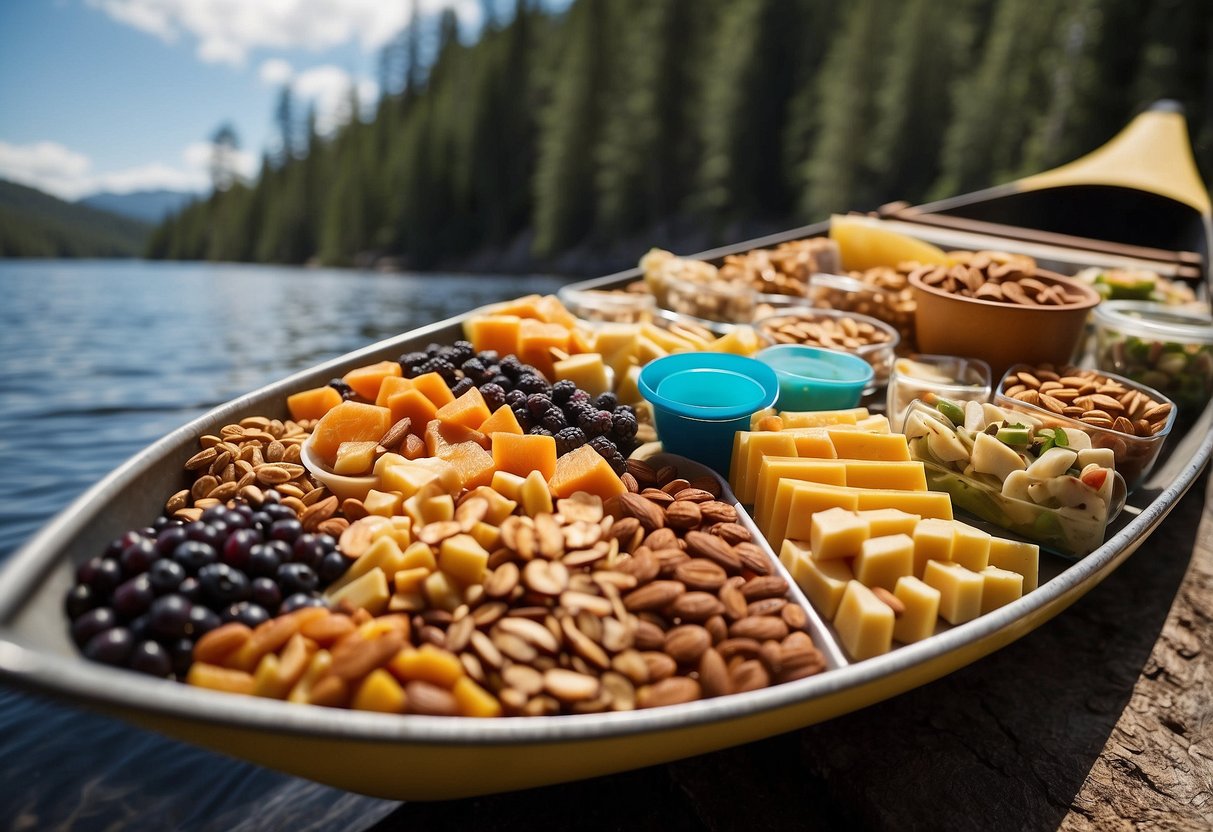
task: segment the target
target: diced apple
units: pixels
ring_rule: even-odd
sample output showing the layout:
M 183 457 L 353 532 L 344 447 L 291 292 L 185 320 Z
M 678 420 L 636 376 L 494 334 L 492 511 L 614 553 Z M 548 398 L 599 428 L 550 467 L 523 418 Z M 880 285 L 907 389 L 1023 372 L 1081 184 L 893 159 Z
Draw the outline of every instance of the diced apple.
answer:
M 1088 465 L 1095 464 L 1101 467 L 1115 469 L 1115 455 L 1112 449 L 1108 448 L 1086 448 L 1078 451 L 1077 458 L 1077 464 L 1081 469 L 1085 470 Z
M 1053 447 L 1048 450 L 1030 465 L 1027 469 L 1028 474 L 1035 480 L 1047 480 L 1065 475 L 1066 471 L 1073 465 L 1077 458 L 1077 453 L 1067 448 Z
M 975 471 L 994 475 L 1000 480 L 1005 480 L 1012 472 L 1023 470 L 1027 467 L 1021 456 L 1013 449 L 987 433 L 977 433 L 972 456 L 972 464 Z

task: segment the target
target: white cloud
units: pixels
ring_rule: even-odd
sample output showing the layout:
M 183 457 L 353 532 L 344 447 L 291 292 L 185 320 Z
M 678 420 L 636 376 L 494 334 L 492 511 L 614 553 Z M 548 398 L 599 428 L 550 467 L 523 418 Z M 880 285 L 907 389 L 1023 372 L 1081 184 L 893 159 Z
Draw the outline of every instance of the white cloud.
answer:
M 36 188 L 68 200 L 73 200 L 102 191 L 121 193 L 160 189 L 203 192 L 210 187 L 209 168 L 212 144 L 204 142 L 192 143 L 182 150 L 180 164 L 173 165 L 158 161 L 134 167 L 104 172 L 93 172 L 90 158 L 55 142 L 41 142 L 25 145 L 15 145 L 0 141 L 0 177 Z M 234 162 L 238 173 L 246 179 L 256 174 L 258 162 L 254 154 L 242 151 L 235 153 Z
M 378 84 L 369 78 L 355 78 L 339 67 L 332 65 L 322 65 L 303 71 L 293 80 L 292 90 L 298 98 L 315 106 L 318 132 L 326 135 L 339 125 L 349 120 L 349 98 L 351 86 L 355 89 L 360 105 L 364 107 L 378 99 Z
M 266 60 L 262 63 L 259 72 L 259 78 L 264 83 L 275 86 L 279 86 L 291 80 L 294 74 L 292 66 L 285 60 L 275 58 Z
M 197 54 L 203 61 L 242 65 L 251 51 L 261 48 L 280 49 L 302 48 L 319 51 L 356 41 L 364 51 L 376 50 L 393 37 L 408 21 L 410 5 L 399 0 L 87 0 L 91 4 L 116 20 L 172 43 L 185 32 L 197 39 Z M 482 14 L 479 0 L 418 0 L 418 13 L 428 16 L 452 8 L 464 26 L 479 26 Z

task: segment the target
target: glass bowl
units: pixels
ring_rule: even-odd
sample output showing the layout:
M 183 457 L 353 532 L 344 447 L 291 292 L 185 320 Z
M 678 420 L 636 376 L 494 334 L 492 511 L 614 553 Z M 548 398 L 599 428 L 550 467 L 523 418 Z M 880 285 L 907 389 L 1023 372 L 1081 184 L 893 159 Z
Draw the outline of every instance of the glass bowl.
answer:
M 662 278 L 660 290 L 655 292 L 660 306 L 672 312 L 706 320 L 727 323 L 749 323 L 753 318 L 756 294 L 753 289 L 740 283 L 718 280 L 704 282 L 669 276 Z
M 979 359 L 950 356 L 916 354 L 894 360 L 888 382 L 886 400 L 886 413 L 892 425 L 901 425 L 911 403 L 930 393 L 958 402 L 972 401 L 984 402 L 989 400 L 992 392 L 992 377 L 989 365 Z
M 576 289 L 567 286 L 558 289 L 558 297 L 568 310 L 577 317 L 587 321 L 625 323 L 641 323 L 651 319 L 656 308 L 655 298 L 649 292 L 616 291 L 585 289 Z
M 873 317 L 842 311 L 801 306 L 788 308 L 756 321 L 754 325 L 762 339 L 769 344 L 800 344 L 851 353 L 862 358 L 873 367 L 874 376 L 864 394 L 870 393 L 887 381 L 895 352 L 900 342 L 900 335 L 893 327 Z M 860 335 L 868 334 L 870 342 L 864 343 L 862 337 L 849 339 L 838 334 L 850 326 L 844 322 L 849 319 Z
M 881 320 L 897 330 L 901 338 L 901 349 L 912 350 L 916 342 L 914 322 L 916 305 L 913 293 L 907 282 L 903 288 L 882 287 L 851 276 L 821 273 L 810 277 L 807 295 L 809 305 L 818 308 L 826 308 L 861 314 Z
M 918 399 L 909 407 L 904 428 L 912 458 L 922 461 L 929 489 L 948 493 L 956 506 L 1015 534 L 1038 543 L 1043 548 L 1068 558 L 1082 558 L 1102 545 L 1108 525 L 1123 508 L 1127 493 L 1124 480 L 1118 472 L 1112 470 L 1106 501 L 1091 500 L 1074 507 L 1052 507 L 1005 494 L 1002 484 L 996 484 L 993 475 L 970 473 L 970 458 L 956 459 L 954 454 L 933 451 L 934 441 L 936 435 L 952 438 L 971 451 L 959 430 L 934 407 Z
M 1097 366 L 1101 370 L 1114 372 L 1131 380 L 1155 389 L 1171 398 L 1185 413 L 1199 411 L 1213 395 L 1213 319 L 1190 312 L 1169 309 L 1147 301 L 1109 301 L 1097 306 L 1093 314 Z
M 1101 371 L 1101 376 L 1109 381 L 1151 398 L 1160 405 L 1170 405 L 1170 410 L 1157 433 L 1148 436 L 1132 434 L 1111 428 L 1093 425 L 1063 413 L 1058 413 L 1046 407 L 1022 401 L 1006 394 L 1018 379 L 1019 371 L 1031 373 L 1035 368 L 1021 364 L 1011 367 L 999 382 L 994 399 L 996 406 L 1022 413 L 1047 426 L 1068 428 L 1080 430 L 1089 436 L 1094 447 L 1111 449 L 1115 457 L 1115 469 L 1123 476 L 1130 489 L 1138 487 L 1149 474 L 1176 419 L 1176 409 L 1172 401 L 1158 391 L 1118 375 Z
M 872 366 L 858 356 L 835 350 L 792 344 L 769 346 L 756 354 L 755 358 L 774 369 L 779 382 L 779 397 L 776 407 L 786 411 L 810 411 L 843 409 L 857 406 L 874 373 Z

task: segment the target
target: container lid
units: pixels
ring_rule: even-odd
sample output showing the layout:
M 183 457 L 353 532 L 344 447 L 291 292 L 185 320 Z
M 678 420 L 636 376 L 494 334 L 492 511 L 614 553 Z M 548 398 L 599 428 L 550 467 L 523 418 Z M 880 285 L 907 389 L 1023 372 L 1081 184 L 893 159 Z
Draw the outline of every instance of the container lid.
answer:
M 1094 315 L 1097 323 L 1102 326 L 1113 328 L 1124 334 L 1146 339 L 1213 345 L 1213 318 L 1198 313 L 1179 310 L 1147 301 L 1105 301 L 1095 308 Z

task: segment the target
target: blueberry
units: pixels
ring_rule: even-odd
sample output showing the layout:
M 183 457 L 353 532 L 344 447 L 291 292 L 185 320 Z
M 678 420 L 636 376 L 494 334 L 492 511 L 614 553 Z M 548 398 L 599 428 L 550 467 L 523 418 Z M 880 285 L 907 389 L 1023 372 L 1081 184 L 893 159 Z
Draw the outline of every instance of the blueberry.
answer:
M 242 623 L 251 628 L 255 628 L 269 619 L 269 613 L 262 607 L 248 601 L 242 601 L 226 608 L 220 615 L 224 622 L 234 621 Z
M 316 569 L 320 561 L 330 549 L 336 547 L 331 536 L 307 533 L 299 536 L 292 548 L 291 561 L 306 564 Z
M 75 584 L 68 593 L 65 600 L 65 608 L 70 619 L 76 619 L 97 606 L 98 601 L 97 596 L 93 589 L 88 584 Z
M 204 597 L 203 591 L 196 577 L 188 576 L 182 580 L 182 581 L 175 592 L 193 603 L 201 603 Z
M 247 566 L 252 548 L 256 545 L 263 542 L 263 534 L 255 528 L 240 528 L 231 533 L 224 544 L 221 556 L 222 561 L 236 568 L 242 569 Z
M 156 597 L 156 593 L 147 574 L 140 574 L 128 580 L 119 586 L 114 592 L 112 607 L 121 619 L 128 620 L 132 619 L 147 611 Z
M 293 515 L 288 519 L 279 519 L 274 521 L 270 528 L 269 535 L 270 539 L 284 541 L 289 544 L 294 544 L 303 532 L 303 528 L 301 522 Z
M 310 566 L 300 563 L 286 563 L 279 567 L 277 574 L 277 580 L 284 594 L 289 595 L 298 592 L 310 592 L 316 589 L 319 583 L 319 579 L 316 573 Z
M 134 640 L 131 631 L 124 627 L 115 627 L 101 632 L 92 637 L 84 647 L 84 653 L 91 660 L 115 666 L 121 666 L 125 665 L 134 648 Z
M 193 652 L 194 642 L 188 638 L 181 638 L 168 641 L 167 648 L 170 657 L 173 671 L 179 678 L 183 678 L 191 666 L 193 659 Z
M 122 582 L 122 571 L 118 561 L 111 558 L 97 558 L 89 570 L 86 570 L 90 579 L 87 583 L 101 596 L 108 595 Z
M 135 645 L 127 661 L 127 666 L 136 671 L 163 678 L 168 677 L 172 672 L 173 668 L 169 652 L 161 645 L 155 641 L 142 641 Z
M 200 604 L 194 604 L 189 611 L 189 622 L 188 629 L 195 639 L 216 628 L 222 624 L 220 617 L 216 612 L 209 608 Z
M 252 580 L 251 591 L 250 601 L 264 608 L 271 613 L 276 613 L 282 604 L 282 593 L 277 583 L 271 578 L 262 576 Z
M 207 523 L 200 520 L 185 525 L 188 540 L 201 542 L 209 545 L 216 550 L 222 546 L 226 537 L 226 528 L 217 528 L 217 524 Z
M 157 535 L 155 546 L 158 553 L 162 555 L 169 555 L 182 543 L 186 541 L 188 537 L 184 524 L 168 526 Z
M 348 568 L 351 561 L 338 551 L 329 551 L 320 561 L 316 568 L 320 580 L 323 584 L 328 585 L 342 576 Z
M 172 559 L 181 565 L 188 574 L 195 574 L 204 566 L 218 561 L 218 553 L 214 545 L 196 540 L 187 540 L 172 551 Z
M 257 544 L 251 548 L 247 567 L 249 574 L 255 576 L 271 576 L 276 574 L 279 566 L 285 561 L 281 548 L 287 545 L 281 541 L 274 541 L 270 543 Z M 287 547 L 287 558 L 291 552 L 291 548 Z
M 124 575 L 129 577 L 145 573 L 158 556 L 154 540 L 142 537 L 137 541 L 124 548 L 119 557 L 119 561 Z
M 198 580 L 206 596 L 218 605 L 230 604 L 248 599 L 251 589 L 248 577 L 242 572 L 224 563 L 214 563 L 201 568 L 198 573 Z
M 314 593 L 299 592 L 289 596 L 283 601 L 280 613 L 285 614 L 304 607 L 325 607 L 326 605 L 323 599 Z
M 71 628 L 72 637 L 77 644 L 83 646 L 99 633 L 117 626 L 118 618 L 114 611 L 108 607 L 98 607 L 84 613 L 73 622 Z
M 158 636 L 169 638 L 181 637 L 188 634 L 192 603 L 180 594 L 169 594 L 158 598 L 152 603 L 149 613 L 151 630 Z

